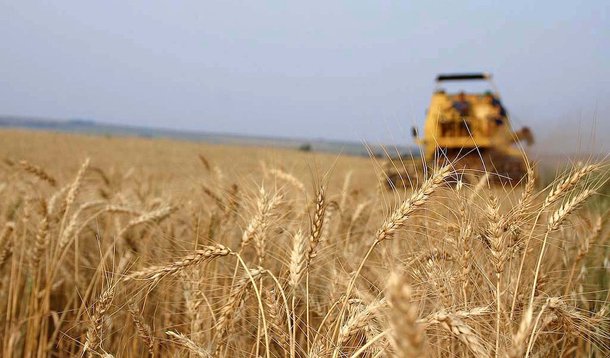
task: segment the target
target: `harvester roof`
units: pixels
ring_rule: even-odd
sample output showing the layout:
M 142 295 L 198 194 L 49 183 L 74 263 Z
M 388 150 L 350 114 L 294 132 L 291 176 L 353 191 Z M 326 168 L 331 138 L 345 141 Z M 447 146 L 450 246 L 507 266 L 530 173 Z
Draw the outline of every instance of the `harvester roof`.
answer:
M 439 74 L 436 79 L 437 82 L 446 81 L 452 81 L 475 80 L 490 80 L 492 76 L 487 73 L 461 73 L 457 74 Z
M 492 79 L 492 74 L 482 72 L 480 73 L 463 73 L 439 74 L 436 78 L 436 93 L 449 93 L 456 94 L 462 92 L 466 92 L 471 94 L 482 95 L 490 93 L 497 97 L 498 97 L 498 91 Z M 451 85 L 451 83 L 460 82 L 466 82 L 471 81 L 477 82 L 468 85 L 469 90 L 465 91 L 462 85 Z M 441 83 L 444 86 L 441 88 Z M 445 87 L 448 85 L 449 88 Z

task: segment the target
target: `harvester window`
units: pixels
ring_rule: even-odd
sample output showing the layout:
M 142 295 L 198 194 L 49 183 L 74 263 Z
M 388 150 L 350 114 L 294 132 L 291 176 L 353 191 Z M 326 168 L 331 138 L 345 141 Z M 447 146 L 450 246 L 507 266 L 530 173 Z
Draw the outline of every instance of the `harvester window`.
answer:
M 470 121 L 464 118 L 457 120 L 452 120 L 448 121 L 440 122 L 440 137 L 467 137 L 471 135 L 471 128 Z
M 461 116 L 465 117 L 469 115 L 470 109 L 470 105 L 466 98 L 465 94 L 464 92 L 460 92 L 457 96 L 452 105 L 452 106 Z
M 446 137 L 451 136 L 451 135 L 453 124 L 452 122 L 442 122 L 441 124 L 440 122 L 441 137 Z
M 458 136 L 462 137 L 466 137 L 470 136 L 470 130 L 469 121 L 464 120 L 460 122 L 459 123 L 458 132 L 459 130 Z

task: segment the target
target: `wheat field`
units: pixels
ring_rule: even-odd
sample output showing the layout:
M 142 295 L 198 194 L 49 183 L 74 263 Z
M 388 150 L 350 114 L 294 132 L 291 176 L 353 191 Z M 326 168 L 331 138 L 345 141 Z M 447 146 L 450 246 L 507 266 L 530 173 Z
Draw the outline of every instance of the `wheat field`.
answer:
M 447 164 L 419 177 L 404 181 L 406 190 L 387 190 L 382 183 L 381 160 L 283 149 L 211 145 L 158 139 L 126 138 L 4 130 L 0 134 L 0 343 L 3 357 L 586 357 L 610 356 L 609 284 L 610 276 L 610 225 L 608 221 L 608 166 L 603 162 L 572 162 L 548 185 L 542 185 L 533 167 L 517 188 L 487 186 L 488 172 L 477 181 L 466 181 Z

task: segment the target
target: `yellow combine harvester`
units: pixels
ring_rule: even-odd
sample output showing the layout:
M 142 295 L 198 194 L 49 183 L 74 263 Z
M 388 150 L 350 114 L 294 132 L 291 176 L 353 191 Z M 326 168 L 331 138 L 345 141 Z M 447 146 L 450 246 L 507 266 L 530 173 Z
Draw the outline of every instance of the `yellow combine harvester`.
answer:
M 464 173 L 464 178 L 471 180 L 482 173 L 488 172 L 490 180 L 497 183 L 515 185 L 527 172 L 527 160 L 522 150 L 514 145 L 523 140 L 530 146 L 534 140 L 531 132 L 526 126 L 518 131 L 513 131 L 507 112 L 500 101 L 500 96 L 493 83 L 490 74 L 476 73 L 473 74 L 445 74 L 437 76 L 437 88 L 433 95 L 428 109 L 422 138 L 418 135 L 418 131 L 413 127 L 413 134 L 415 141 L 422 149 L 423 158 L 391 160 L 386 164 L 385 171 L 387 182 L 390 187 L 402 187 L 409 184 L 409 180 L 421 176 L 424 166 L 431 167 L 445 164 L 449 162 L 453 163 L 458 173 Z M 448 93 L 439 86 L 450 81 L 486 81 L 491 90 L 472 93 L 458 92 Z

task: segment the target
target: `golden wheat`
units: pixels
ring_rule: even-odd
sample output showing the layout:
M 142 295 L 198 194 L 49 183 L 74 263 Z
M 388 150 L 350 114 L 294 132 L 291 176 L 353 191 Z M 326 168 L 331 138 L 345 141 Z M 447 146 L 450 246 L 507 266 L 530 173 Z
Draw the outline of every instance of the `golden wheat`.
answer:
M 506 188 L 489 186 L 488 178 L 495 173 L 483 173 L 478 182 L 456 181 L 451 165 L 434 169 L 427 178 L 407 191 L 381 191 L 369 159 L 256 148 L 244 149 L 160 140 L 12 133 L 3 143 L 15 158 L 32 158 L 37 165 L 1 157 L 0 170 L 0 356 L 107 357 L 225 356 L 230 357 L 475 357 L 610 356 L 609 281 L 608 171 L 606 163 L 588 163 L 572 169 L 542 189 L 535 170 L 529 167 L 520 187 Z M 12 137 L 35 136 L 29 153 L 19 151 Z M 45 140 L 72 147 L 54 152 Z M 87 160 L 65 153 L 86 153 Z M 312 198 L 305 188 L 316 188 Z

